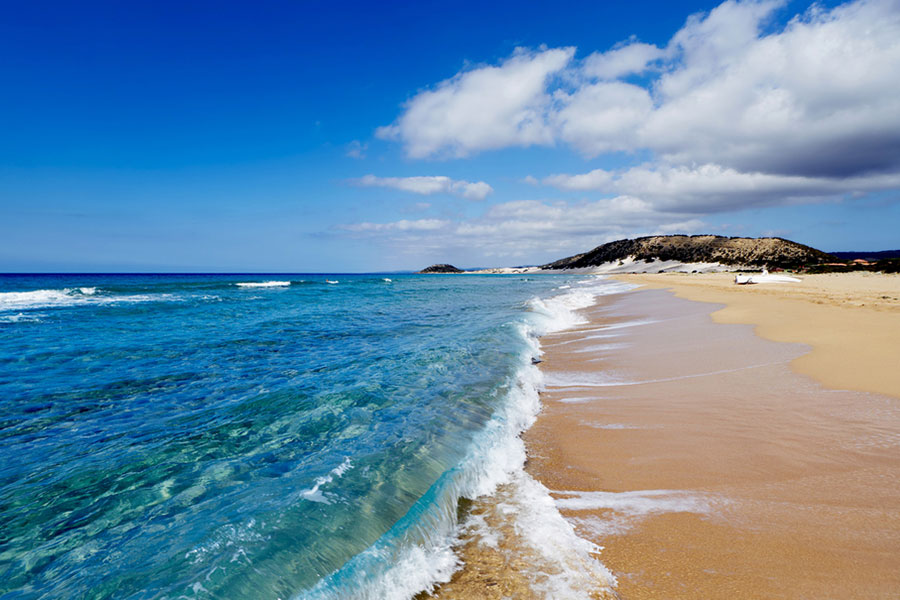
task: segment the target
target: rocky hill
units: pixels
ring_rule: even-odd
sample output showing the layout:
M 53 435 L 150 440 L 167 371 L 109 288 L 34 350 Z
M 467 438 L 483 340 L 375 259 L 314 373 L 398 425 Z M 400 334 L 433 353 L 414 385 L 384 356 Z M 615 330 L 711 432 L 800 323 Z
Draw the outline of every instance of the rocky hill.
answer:
M 447 264 L 436 264 L 428 267 L 418 272 L 424 274 L 449 273 L 462 273 L 463 271 L 451 265 Z
M 591 267 L 632 257 L 636 260 L 670 260 L 685 263 L 717 263 L 732 265 L 767 267 L 796 268 L 803 265 L 817 264 L 836 260 L 833 256 L 808 246 L 780 238 L 747 238 L 706 235 L 669 235 L 620 240 L 601 245 L 586 253 L 564 258 L 542 266 L 542 269 L 567 269 Z

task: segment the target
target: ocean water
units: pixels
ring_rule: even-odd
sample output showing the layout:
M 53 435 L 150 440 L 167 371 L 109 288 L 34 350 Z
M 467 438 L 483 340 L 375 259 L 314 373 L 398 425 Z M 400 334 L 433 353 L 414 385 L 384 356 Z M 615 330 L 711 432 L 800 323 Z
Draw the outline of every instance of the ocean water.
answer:
M 621 284 L 582 276 L 424 276 L 400 275 L 5 275 L 0 282 L 0 598 L 218 598 L 237 599 L 408 598 L 450 577 L 460 564 L 454 545 L 461 530 L 459 500 L 493 493 L 498 486 L 523 477 L 524 449 L 518 436 L 539 412 L 539 335 L 578 323 L 577 309 L 591 304 L 597 295 L 621 291 Z M 545 505 L 549 524 L 560 518 L 548 497 L 528 504 L 531 513 Z M 560 547 L 578 547 L 561 539 Z

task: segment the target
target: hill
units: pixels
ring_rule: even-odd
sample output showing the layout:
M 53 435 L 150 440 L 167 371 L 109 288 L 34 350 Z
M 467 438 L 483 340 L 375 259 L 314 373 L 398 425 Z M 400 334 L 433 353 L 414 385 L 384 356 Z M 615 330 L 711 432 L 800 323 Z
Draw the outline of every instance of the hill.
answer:
M 418 273 L 423 274 L 454 273 L 462 273 L 463 271 L 459 269 L 452 265 L 446 264 L 436 264 L 425 268 Z
M 791 268 L 834 261 L 835 257 L 819 250 L 781 238 L 749 238 L 708 235 L 668 235 L 619 240 L 599 246 L 588 252 L 561 259 L 545 265 L 540 268 L 554 270 L 593 267 L 631 257 L 635 260 L 649 261 L 653 260 L 674 261 L 685 263 L 718 263 L 726 265 Z

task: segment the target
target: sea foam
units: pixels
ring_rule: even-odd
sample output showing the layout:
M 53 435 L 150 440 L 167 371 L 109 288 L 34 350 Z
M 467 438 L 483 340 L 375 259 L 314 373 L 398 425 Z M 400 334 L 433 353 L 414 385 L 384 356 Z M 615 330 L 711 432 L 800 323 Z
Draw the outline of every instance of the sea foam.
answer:
M 331 504 L 332 500 L 323 493 L 320 489 L 322 486 L 333 482 L 335 478 L 340 478 L 348 470 L 352 467 L 352 463 L 349 457 L 346 457 L 342 464 L 331 470 L 327 475 L 317 478 L 313 487 L 299 492 L 299 496 L 306 500 L 327 504 Z
M 433 591 L 438 584 L 447 582 L 461 565 L 453 547 L 460 543 L 460 524 L 456 521 L 460 498 L 476 499 L 494 493 L 500 485 L 508 484 L 512 494 L 509 503 L 517 513 L 517 527 L 526 532 L 526 543 L 548 567 L 535 576 L 533 591 L 547 598 L 589 598 L 599 591 L 610 591 L 615 585 L 615 577 L 594 557 L 600 548 L 576 535 L 574 527 L 560 515 L 548 490 L 523 471 L 527 453 L 520 435 L 533 424 L 540 410 L 539 390 L 544 386 L 542 373 L 532 361 L 542 353 L 538 337 L 584 323 L 584 318 L 575 311 L 594 305 L 597 296 L 623 292 L 636 286 L 591 278 L 592 285 L 547 298 L 534 298 L 527 303 L 528 315 L 521 321 L 512 324 L 523 344 L 518 371 L 507 384 L 506 399 L 476 438 L 464 460 L 443 475 L 411 509 L 408 513 L 374 544 L 310 590 L 297 596 L 297 600 L 368 599 L 407 600 L 423 590 Z M 481 531 L 480 537 L 490 539 L 490 531 Z
M 104 292 L 95 287 L 78 287 L 76 288 L 48 289 L 14 292 L 0 292 L 0 313 L 26 310 L 63 308 L 83 306 L 100 306 L 118 304 L 149 302 L 176 301 L 185 299 L 185 297 L 167 293 L 113 294 Z M 6 319 L 7 322 L 26 321 L 31 319 Z M 203 296 L 196 299 L 204 300 L 217 298 L 213 296 Z
M 291 285 L 291 281 L 265 281 L 261 282 L 239 282 L 234 285 L 244 288 L 257 288 L 280 287 L 285 287 Z
M 556 504 L 559 509 L 573 512 L 586 511 L 604 511 L 602 516 L 580 516 L 571 518 L 577 529 L 584 530 L 596 537 L 602 537 L 624 533 L 648 516 L 667 513 L 685 513 L 706 514 L 711 512 L 713 503 L 721 503 L 723 500 L 699 493 L 682 490 L 638 490 L 625 492 L 579 491 L 553 491 L 554 496 L 563 496 L 556 499 Z
M 78 289 L 46 289 L 18 292 L 0 292 L 0 311 L 33 309 L 34 308 L 48 308 L 62 306 L 69 306 L 89 303 L 87 296 L 92 295 L 96 292 L 95 288 L 83 288 L 93 290 L 87 294 Z

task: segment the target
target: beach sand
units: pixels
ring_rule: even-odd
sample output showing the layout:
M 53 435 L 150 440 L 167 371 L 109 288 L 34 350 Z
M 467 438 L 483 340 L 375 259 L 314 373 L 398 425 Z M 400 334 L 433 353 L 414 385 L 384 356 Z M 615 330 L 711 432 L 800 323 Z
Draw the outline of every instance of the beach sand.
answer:
M 582 536 L 605 547 L 600 559 L 618 578 L 618 594 L 623 598 L 900 598 L 900 407 L 900 278 L 875 275 L 815 276 L 800 284 L 733 286 L 729 274 L 622 277 L 627 281 L 674 289 L 679 298 L 666 290 L 646 289 L 604 298 L 601 304 L 584 312 L 590 323 L 542 339 L 546 385 L 541 416 L 525 436 L 530 456 L 527 471 L 552 490 L 561 511 Z
M 699 274 L 621 275 L 617 279 L 650 287 L 671 289 L 678 297 L 699 301 L 726 304 L 725 308 L 712 314 L 715 322 L 754 324 L 757 335 L 773 341 L 802 343 L 812 346 L 811 351 L 798 358 L 792 365 L 796 371 L 811 376 L 830 388 L 862 390 L 900 397 L 900 275 L 858 272 L 834 274 L 805 275 L 800 283 L 763 284 L 740 286 L 733 284 L 733 273 Z

